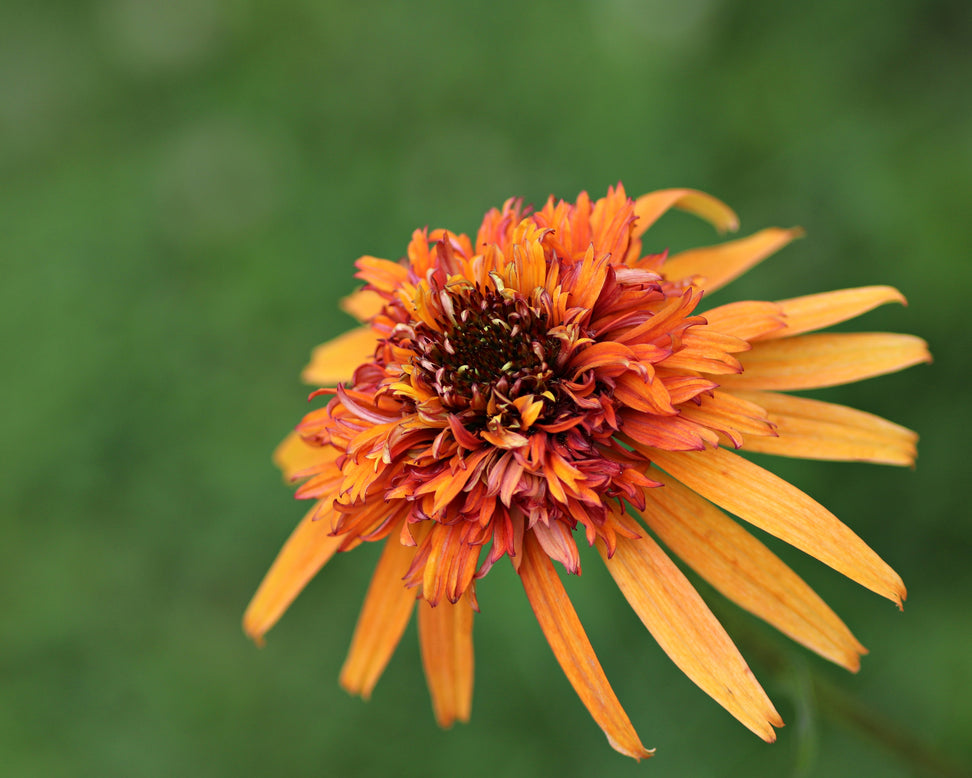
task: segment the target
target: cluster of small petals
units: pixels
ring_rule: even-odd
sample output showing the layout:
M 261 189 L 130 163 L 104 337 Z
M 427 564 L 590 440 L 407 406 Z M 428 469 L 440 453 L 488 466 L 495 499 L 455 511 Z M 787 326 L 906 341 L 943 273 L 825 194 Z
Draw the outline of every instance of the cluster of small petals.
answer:
M 365 284 L 345 305 L 364 325 L 317 350 L 304 375 L 329 401 L 308 414 L 277 452 L 278 463 L 299 486 L 297 497 L 319 501 L 282 551 L 243 619 L 247 631 L 259 641 L 314 572 L 336 552 L 387 539 L 340 682 L 348 689 L 368 697 L 418 600 L 423 657 L 437 718 L 443 726 L 468 718 L 472 685 L 472 611 L 477 609 L 475 585 L 502 557 L 510 557 L 555 654 L 578 693 L 615 748 L 637 758 L 648 756 L 605 678 L 549 562 L 580 574 L 579 542 L 596 545 L 624 594 L 660 644 L 689 677 L 759 736 L 769 741 L 782 720 L 694 588 L 644 530 L 646 526 L 718 590 L 817 652 L 853 670 L 864 650 L 827 606 L 775 556 L 719 509 L 727 510 L 819 558 L 843 573 L 898 603 L 905 597 L 901 579 L 836 517 L 799 490 L 727 450 L 743 448 L 791 456 L 913 463 L 915 434 L 869 414 L 779 392 L 842 383 L 898 370 L 930 358 L 922 340 L 903 335 L 804 335 L 903 297 L 890 287 L 870 287 L 774 302 L 743 301 L 700 312 L 703 292 L 721 286 L 802 233 L 772 228 L 739 240 L 673 255 L 644 252 L 643 235 L 672 206 L 696 213 L 724 231 L 738 226 L 730 208 L 693 190 L 664 190 L 631 201 L 620 185 L 595 203 L 583 192 L 574 203 L 550 199 L 535 212 L 513 199 L 487 213 L 474 239 L 444 230 L 416 230 L 400 262 L 362 256 L 355 275 Z

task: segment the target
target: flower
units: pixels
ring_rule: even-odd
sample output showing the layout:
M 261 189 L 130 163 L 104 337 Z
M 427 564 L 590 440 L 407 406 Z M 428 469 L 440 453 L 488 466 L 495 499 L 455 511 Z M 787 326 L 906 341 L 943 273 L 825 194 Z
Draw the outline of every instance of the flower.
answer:
M 705 218 L 721 231 L 737 229 L 737 217 L 725 204 L 697 190 L 660 190 L 631 201 L 620 185 L 594 203 L 582 192 L 575 203 L 549 201 L 535 212 L 513 199 L 487 213 L 475 239 L 443 230 L 416 230 L 401 262 L 363 256 L 356 264 L 364 287 L 344 302 L 363 325 L 316 349 L 303 377 L 330 400 L 306 416 L 275 452 L 276 462 L 313 506 L 279 553 L 244 616 L 244 630 L 258 642 L 331 555 L 369 541 L 384 543 L 339 681 L 347 691 L 369 697 L 416 607 L 423 662 L 437 722 L 444 727 L 469 718 L 473 679 L 472 631 L 478 581 L 504 556 L 511 560 L 550 648 L 579 696 L 616 751 L 637 758 L 649 756 L 606 678 L 552 563 L 580 574 L 579 539 L 595 547 L 628 602 L 667 654 L 694 682 L 761 738 L 772 742 L 782 720 L 727 634 L 660 543 L 727 597 L 829 660 L 855 672 L 865 649 L 815 592 L 725 511 L 803 550 L 900 606 L 906 592 L 900 577 L 848 527 L 803 492 L 731 450 L 736 449 L 804 458 L 912 464 L 916 434 L 868 413 L 784 392 L 838 385 L 898 370 L 931 359 L 923 340 L 903 334 L 807 334 L 904 297 L 886 285 L 851 289 L 773 302 L 743 301 L 698 311 L 703 294 L 718 289 L 801 234 L 799 229 L 766 229 L 745 238 L 676 254 L 643 252 L 642 235 L 673 206 Z

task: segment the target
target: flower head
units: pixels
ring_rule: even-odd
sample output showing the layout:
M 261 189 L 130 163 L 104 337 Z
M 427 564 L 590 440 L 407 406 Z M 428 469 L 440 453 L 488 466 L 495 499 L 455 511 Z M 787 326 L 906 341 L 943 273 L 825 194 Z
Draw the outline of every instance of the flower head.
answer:
M 330 400 L 308 414 L 276 452 L 277 463 L 314 505 L 279 554 L 244 616 L 245 631 L 259 642 L 303 587 L 334 553 L 376 540 L 385 543 L 339 680 L 348 691 L 369 697 L 417 605 L 423 662 L 437 720 L 443 727 L 468 718 L 471 704 L 476 581 L 506 556 L 516 568 L 536 617 L 566 675 L 615 750 L 637 758 L 648 755 L 601 669 L 552 562 L 580 574 L 579 541 L 596 547 L 619 588 L 663 649 L 690 678 L 757 735 L 771 742 L 782 721 L 723 628 L 658 542 L 734 601 L 821 655 L 854 671 L 865 648 L 810 588 L 724 510 L 803 550 L 900 606 L 906 592 L 899 576 L 835 516 L 796 488 L 737 454 L 732 449 L 820 459 L 912 464 L 916 435 L 871 414 L 783 392 L 836 385 L 902 369 L 930 358 L 923 340 L 898 334 L 806 334 L 903 297 L 891 287 L 858 288 L 775 302 L 737 302 L 701 311 L 701 299 L 800 235 L 799 230 L 767 229 L 745 238 L 670 256 L 645 250 L 641 236 L 672 206 L 700 215 L 722 231 L 737 228 L 736 216 L 723 203 L 693 190 L 664 190 L 631 201 L 620 185 L 595 203 L 583 192 L 574 204 L 552 200 L 533 212 L 514 199 L 487 214 L 474 240 L 445 230 L 415 231 L 404 259 L 396 262 L 365 256 L 356 263 L 364 287 L 346 300 L 346 308 L 365 324 L 317 349 L 303 377 Z

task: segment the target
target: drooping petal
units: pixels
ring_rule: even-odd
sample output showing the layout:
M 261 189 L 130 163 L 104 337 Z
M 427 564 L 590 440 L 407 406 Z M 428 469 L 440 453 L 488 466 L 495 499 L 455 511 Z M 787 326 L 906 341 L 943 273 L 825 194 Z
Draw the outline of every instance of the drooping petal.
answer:
M 289 481 L 300 477 L 300 473 L 320 464 L 334 460 L 339 453 L 337 449 L 330 447 L 314 446 L 307 444 L 299 433 L 293 431 L 278 445 L 273 454 L 273 461 L 282 472 L 284 479 Z
M 524 537 L 522 558 L 518 571 L 530 604 L 558 662 L 583 703 L 605 734 L 611 746 L 621 753 L 639 759 L 653 755 L 653 749 L 645 749 L 607 679 L 573 607 L 552 564 L 530 531 Z
M 888 286 L 872 286 L 866 287 L 847 289 L 783 300 L 778 303 L 785 317 L 785 328 L 758 335 L 753 339 L 765 339 L 787 337 L 827 327 L 856 317 L 881 305 L 892 302 L 907 304 L 904 296 L 895 288 Z
M 401 544 L 397 532 L 393 532 L 385 542 L 385 546 L 374 573 L 354 633 L 348 655 L 340 674 L 339 683 L 349 693 L 358 694 L 367 700 L 396 648 L 411 616 L 416 598 L 415 589 L 406 589 L 403 580 L 417 548 Z
M 768 743 L 776 740 L 773 726 L 783 726 L 782 720 L 730 638 L 695 589 L 649 535 L 636 539 L 619 538 L 614 555 L 609 558 L 602 542 L 597 544 L 608 570 L 633 609 L 668 656 L 694 682 L 748 728 Z
M 319 386 L 333 386 L 341 382 L 350 381 L 356 368 L 373 357 L 378 337 L 370 327 L 363 326 L 351 330 L 313 349 L 310 363 L 305 367 L 301 375 L 302 380 L 306 383 Z
M 251 601 L 243 617 L 243 628 L 246 634 L 258 644 L 262 644 L 264 635 L 276 622 L 310 580 L 333 555 L 345 538 L 338 536 L 331 536 L 333 511 L 325 506 L 326 501 L 322 501 L 309 511 L 285 543 Z
M 361 322 L 368 321 L 380 312 L 385 303 L 384 297 L 371 290 L 367 289 L 359 289 L 340 300 L 339 305 L 341 309 Z
M 690 189 L 670 189 L 656 191 L 637 198 L 634 205 L 634 210 L 637 220 L 634 226 L 633 237 L 638 237 L 645 233 L 662 215 L 673 207 L 692 213 L 709 222 L 721 233 L 738 229 L 738 217 L 730 208 L 719 200 L 702 192 Z
M 859 669 L 859 657 L 865 650 L 838 617 L 808 585 L 758 540 L 712 504 L 669 476 L 654 469 L 651 474 L 665 486 L 646 491 L 647 507 L 639 514 L 670 550 L 728 598 L 818 654 L 852 671 Z
M 791 338 L 758 342 L 740 358 L 743 368 L 742 374 L 720 377 L 719 383 L 728 389 L 799 390 L 836 386 L 898 371 L 931 359 L 925 341 L 914 336 L 888 333 L 837 333 L 805 335 Z
M 671 282 L 698 277 L 696 283 L 710 293 L 722 287 L 803 234 L 800 228 L 787 229 L 769 228 L 744 238 L 708 247 L 684 251 L 670 257 L 661 270 Z
M 420 597 L 418 609 L 418 628 L 423 665 L 437 723 L 447 729 L 456 721 L 467 722 L 471 712 L 474 664 L 472 634 L 474 612 L 471 603 L 471 593 L 467 592 L 454 604 L 444 600 L 434 607 Z
M 744 444 L 746 450 L 783 456 L 834 461 L 862 461 L 895 465 L 912 465 L 916 456 L 917 433 L 872 414 L 843 406 L 806 398 L 768 392 L 746 392 L 734 391 L 735 395 L 761 406 L 768 412 L 769 421 L 776 426 L 778 436 L 770 438 L 747 438 Z
M 651 454 L 654 462 L 690 489 L 732 513 L 811 555 L 865 587 L 892 600 L 900 607 L 907 593 L 900 577 L 854 533 L 821 505 L 789 483 L 738 455 L 721 448 L 707 451 L 670 453 L 659 450 Z

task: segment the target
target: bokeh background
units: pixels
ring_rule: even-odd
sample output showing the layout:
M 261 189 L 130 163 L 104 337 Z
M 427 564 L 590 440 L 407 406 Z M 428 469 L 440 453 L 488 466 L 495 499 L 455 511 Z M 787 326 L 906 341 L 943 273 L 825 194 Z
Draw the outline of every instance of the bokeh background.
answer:
M 972 198 L 972 6 L 967 2 L 644 0 L 521 2 L 265 0 L 6 0 L 0 7 L 0 418 L 2 442 L 0 580 L 0 774 L 12 776 L 485 776 L 489 775 L 822 776 L 968 775 L 972 761 L 972 533 L 968 500 L 970 221 Z M 369 547 L 338 558 L 316 579 L 258 651 L 240 632 L 241 610 L 301 512 L 269 461 L 270 450 L 308 408 L 297 376 L 312 346 L 351 324 L 335 303 L 354 287 L 350 264 L 360 254 L 401 257 L 412 228 L 428 225 L 474 232 L 484 211 L 509 197 L 599 195 L 621 179 L 631 194 L 672 186 L 704 188 L 737 208 L 745 234 L 770 225 L 806 227 L 808 235 L 712 299 L 781 298 L 873 282 L 897 285 L 911 302 L 870 313 L 855 328 L 914 332 L 930 340 L 936 363 L 818 395 L 885 415 L 922 433 L 917 469 L 779 461 L 771 466 L 834 510 L 901 572 L 911 592 L 904 613 L 795 551 L 775 548 L 835 606 L 871 652 L 857 676 L 831 666 L 707 592 L 788 723 L 775 745 L 763 744 L 689 683 L 659 651 L 593 556 L 568 588 L 613 684 L 654 758 L 640 765 L 613 753 L 561 674 L 508 565 L 499 565 L 479 587 L 476 693 L 472 721 L 445 733 L 435 728 L 412 626 L 368 705 L 343 693 L 335 682 L 377 553 Z M 651 233 L 656 249 L 716 242 L 708 226 L 672 213 Z

